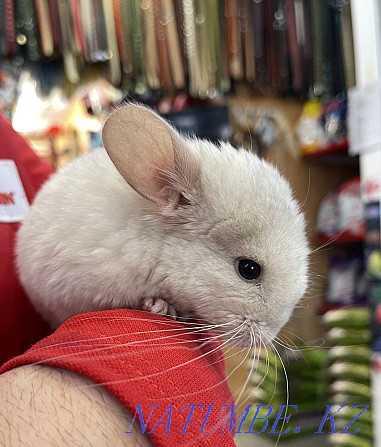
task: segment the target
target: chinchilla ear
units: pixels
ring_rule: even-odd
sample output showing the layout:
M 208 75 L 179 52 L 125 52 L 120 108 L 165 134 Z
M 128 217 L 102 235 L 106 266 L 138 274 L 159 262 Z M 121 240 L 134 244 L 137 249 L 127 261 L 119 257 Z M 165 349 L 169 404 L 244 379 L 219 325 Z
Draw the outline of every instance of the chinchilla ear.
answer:
M 198 157 L 187 148 L 185 142 L 175 130 L 165 121 L 152 111 L 144 107 L 136 105 L 126 105 L 110 115 L 103 128 L 102 136 L 104 146 L 110 158 L 120 173 L 132 188 L 136 190 L 139 194 L 163 208 L 174 209 L 189 195 L 199 179 L 200 171 L 200 163 Z

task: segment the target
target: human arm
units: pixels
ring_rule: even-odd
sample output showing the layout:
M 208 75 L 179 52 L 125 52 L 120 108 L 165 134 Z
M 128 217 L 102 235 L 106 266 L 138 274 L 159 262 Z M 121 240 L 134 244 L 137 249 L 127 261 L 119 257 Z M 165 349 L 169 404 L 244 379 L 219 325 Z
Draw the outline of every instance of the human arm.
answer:
M 70 371 L 38 365 L 28 365 L 13 369 L 0 376 L 0 446 L 51 447 L 81 446 L 104 447 L 147 447 L 153 445 L 147 436 L 138 431 L 133 424 L 131 435 L 124 433 L 130 428 L 132 416 L 122 404 L 104 388 L 96 385 L 90 379 Z

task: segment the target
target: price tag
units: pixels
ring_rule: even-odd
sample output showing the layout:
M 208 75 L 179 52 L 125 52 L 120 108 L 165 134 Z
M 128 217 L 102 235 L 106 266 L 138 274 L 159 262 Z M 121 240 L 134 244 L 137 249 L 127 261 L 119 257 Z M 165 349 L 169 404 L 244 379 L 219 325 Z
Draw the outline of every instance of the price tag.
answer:
M 348 133 L 350 144 L 350 154 L 354 155 L 378 149 L 381 150 L 381 84 L 375 84 L 365 88 L 354 88 L 348 91 Z
M 0 222 L 19 222 L 23 220 L 28 210 L 29 205 L 15 162 L 12 160 L 0 160 Z

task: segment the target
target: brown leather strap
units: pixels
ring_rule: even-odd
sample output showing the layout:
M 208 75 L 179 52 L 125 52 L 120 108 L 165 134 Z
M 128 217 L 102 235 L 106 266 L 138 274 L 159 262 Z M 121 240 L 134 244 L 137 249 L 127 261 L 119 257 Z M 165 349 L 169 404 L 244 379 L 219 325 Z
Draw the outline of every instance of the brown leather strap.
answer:
M 35 4 L 36 14 L 37 18 L 40 37 L 40 45 L 42 52 L 45 56 L 52 56 L 54 51 L 54 47 L 51 27 L 49 15 L 49 11 L 48 6 L 45 0 L 35 0 Z
M 124 33 L 122 16 L 121 9 L 120 0 L 113 0 L 114 14 L 115 25 L 118 45 L 119 50 L 120 58 L 123 64 L 127 59 L 127 50 Z
M 169 59 L 174 86 L 178 89 L 185 87 L 185 78 L 181 55 L 178 35 L 178 31 L 175 19 L 176 18 L 174 9 L 173 0 L 162 0 L 163 14 L 166 25 L 166 36 Z
M 243 76 L 242 55 L 242 45 L 238 25 L 238 5 L 237 0 L 225 0 L 225 11 L 227 23 L 227 36 L 228 46 L 229 68 L 231 77 L 236 80 L 242 80 Z
M 150 88 L 155 89 L 160 88 L 159 64 L 156 33 L 155 26 L 155 5 L 154 0 L 142 0 L 143 24 L 144 41 L 145 51 L 145 57 L 146 61 L 145 65 L 147 81 Z
M 7 52 L 11 55 L 15 53 L 17 48 L 16 44 L 15 25 L 15 18 L 14 11 L 13 0 L 5 0 L 4 3 L 5 25 L 6 42 L 7 46 Z
M 162 88 L 167 89 L 171 89 L 172 85 L 172 80 L 170 68 L 168 55 L 168 51 L 166 39 L 166 31 L 164 23 L 164 19 L 162 7 L 161 0 L 155 0 L 155 25 L 157 36 L 157 44 L 159 60 L 160 71 L 160 75 Z
M 75 36 L 76 43 L 78 50 L 82 55 L 86 54 L 87 48 L 83 31 L 81 13 L 79 4 L 79 0 L 71 0 L 71 10 L 73 18 L 73 24 Z

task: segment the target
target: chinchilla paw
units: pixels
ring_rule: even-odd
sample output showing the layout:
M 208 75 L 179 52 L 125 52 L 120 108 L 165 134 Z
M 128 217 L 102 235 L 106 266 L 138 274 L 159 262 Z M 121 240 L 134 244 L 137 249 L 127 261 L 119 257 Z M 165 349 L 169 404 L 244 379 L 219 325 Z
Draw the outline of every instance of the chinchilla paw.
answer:
M 177 314 L 176 309 L 165 300 L 161 298 L 147 298 L 143 300 L 142 310 L 150 312 L 156 314 L 170 317 L 176 320 Z

